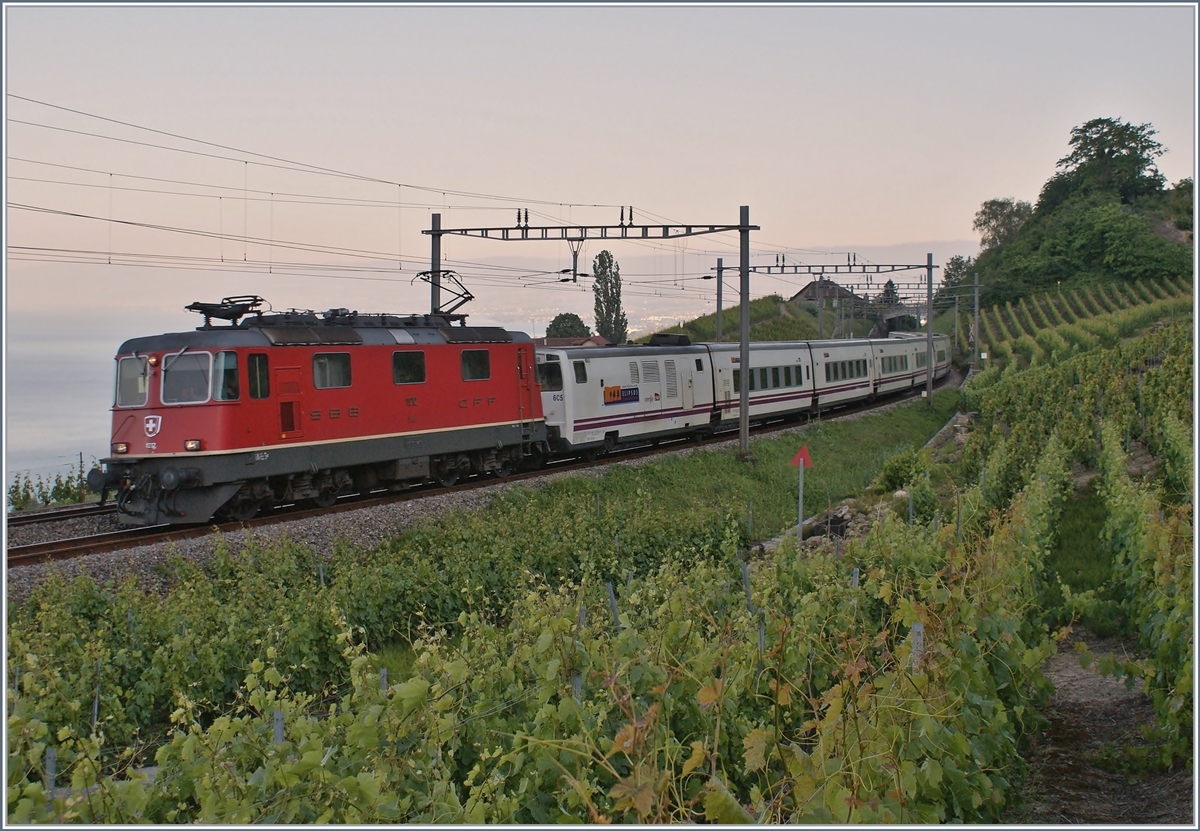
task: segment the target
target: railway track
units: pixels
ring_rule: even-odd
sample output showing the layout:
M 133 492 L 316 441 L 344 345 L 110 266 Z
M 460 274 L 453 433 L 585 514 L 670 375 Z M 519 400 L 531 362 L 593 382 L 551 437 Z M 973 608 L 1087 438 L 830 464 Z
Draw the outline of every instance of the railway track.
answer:
M 229 532 L 272 525 L 296 520 L 475 489 L 500 483 L 527 480 L 561 472 L 576 472 L 621 461 L 630 461 L 697 445 L 695 439 L 677 438 L 646 446 L 639 446 L 591 461 L 579 460 L 553 463 L 542 469 L 515 474 L 503 479 L 487 475 L 470 478 L 450 488 L 419 486 L 399 492 L 344 496 L 330 508 L 306 508 L 295 505 L 283 505 L 250 520 L 191 526 L 164 525 L 9 547 L 7 551 L 7 564 L 10 568 L 116 550 L 204 536 L 216 532 Z M 862 402 L 822 413 L 820 418 L 835 419 L 860 413 L 880 406 L 919 397 L 921 390 L 917 390 L 877 402 Z M 115 511 L 115 506 L 77 506 L 82 509 L 92 508 L 92 512 L 69 515 L 64 508 L 38 512 L 21 522 L 44 522 Z M 796 427 L 794 420 L 762 423 L 751 430 L 756 437 Z M 737 431 L 727 431 L 703 439 L 700 445 L 736 439 Z M 951 374 L 937 384 L 937 389 L 949 382 Z
M 110 503 L 102 506 L 98 503 L 74 505 L 35 511 L 22 511 L 7 515 L 7 528 L 13 528 L 45 523 L 57 522 L 70 519 L 83 518 L 115 513 L 116 509 L 114 505 Z

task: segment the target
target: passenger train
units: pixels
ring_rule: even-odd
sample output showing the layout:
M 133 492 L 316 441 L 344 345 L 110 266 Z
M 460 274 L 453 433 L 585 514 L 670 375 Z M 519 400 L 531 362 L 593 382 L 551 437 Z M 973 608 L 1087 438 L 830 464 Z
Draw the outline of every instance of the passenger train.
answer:
M 736 344 L 691 344 L 684 335 L 655 335 L 647 345 L 536 349 L 528 335 L 497 327 L 467 327 L 464 315 L 361 314 L 347 310 L 267 312 L 256 295 L 186 306 L 205 320 L 195 331 L 129 339 L 117 351 L 110 455 L 87 478 L 92 491 L 114 495 L 120 521 L 125 524 L 202 523 L 216 516 L 244 521 L 266 507 L 300 499 L 331 506 L 340 494 L 431 481 L 448 486 L 470 474 L 504 475 L 560 457 L 595 456 L 621 446 L 737 429 L 743 377 L 748 386 L 750 421 L 790 418 L 925 384 L 928 370 L 926 336 L 750 344 L 750 365 L 743 373 Z M 948 338 L 934 336 L 934 378 L 949 371 Z

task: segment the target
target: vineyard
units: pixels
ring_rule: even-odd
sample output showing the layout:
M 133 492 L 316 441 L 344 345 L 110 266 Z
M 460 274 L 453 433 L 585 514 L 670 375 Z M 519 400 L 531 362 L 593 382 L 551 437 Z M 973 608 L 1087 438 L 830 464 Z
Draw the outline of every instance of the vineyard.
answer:
M 1020 369 L 1047 363 L 1055 363 L 1092 350 L 1111 347 L 1159 320 L 1183 319 L 1191 314 L 1193 298 L 1191 284 L 1182 278 L 1175 280 L 1143 281 L 1123 283 L 1101 283 L 1023 297 L 1015 303 L 1008 301 L 1002 305 L 980 309 L 980 351 L 988 354 L 987 365 L 1003 367 L 1011 364 Z M 960 343 L 969 343 L 969 315 L 963 314 L 949 326 L 958 326 Z
M 8 615 L 8 817 L 11 822 L 666 822 L 927 822 L 995 820 L 1020 797 L 1022 736 L 1037 728 L 1050 689 L 1039 668 L 1071 620 L 1112 603 L 1139 639 L 1141 657 L 1101 668 L 1143 686 L 1160 716 L 1151 748 L 1161 764 L 1192 763 L 1192 336 L 1183 291 L 1163 285 L 1158 296 L 1085 292 L 992 310 L 997 329 L 1055 347 L 985 370 L 962 390 L 938 392 L 932 409 L 916 406 L 754 443 L 750 464 L 715 450 L 504 493 L 481 512 L 459 514 L 405 532 L 373 552 L 346 545 L 325 553 L 285 540 L 221 553 L 211 571 L 171 562 L 169 597 L 149 594 L 131 579 L 119 585 L 53 581 Z M 1047 603 L 1048 564 L 1060 513 L 1074 488 L 1072 463 L 1098 469 L 1107 514 L 1100 542 L 1113 560 L 1111 592 L 1074 592 L 1064 584 L 1059 608 Z M 750 541 L 786 530 L 795 517 L 794 453 L 806 442 L 816 465 L 805 489 L 807 515 L 850 496 L 869 502 L 874 521 L 864 535 L 800 551 L 787 535 L 772 556 L 751 553 Z M 914 453 L 958 408 L 981 414 L 962 450 Z M 1135 440 L 1163 461 L 1153 482 L 1130 478 L 1124 458 Z M 1078 349 L 1063 330 L 1085 323 L 1071 306 L 1108 310 Z M 407 659 L 389 675 L 378 655 L 398 643 Z M 890 498 L 897 482 L 915 496 L 915 511 Z M 1180 321 L 1133 336 L 1173 312 Z M 134 771 L 153 764 L 152 782 Z

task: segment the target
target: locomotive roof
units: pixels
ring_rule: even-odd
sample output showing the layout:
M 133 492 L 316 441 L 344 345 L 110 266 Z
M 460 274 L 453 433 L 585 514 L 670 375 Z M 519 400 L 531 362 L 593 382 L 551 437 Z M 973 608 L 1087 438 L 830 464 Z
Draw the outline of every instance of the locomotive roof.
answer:
M 532 342 L 528 334 L 508 331 L 501 327 L 473 327 L 451 325 L 450 317 L 462 321 L 463 316 L 366 314 L 339 309 L 320 314 L 310 311 L 296 311 L 256 314 L 236 324 L 214 326 L 206 317 L 206 324 L 193 331 L 162 334 L 131 339 L 121 345 L 119 353 L 173 350 L 186 347 L 196 349 L 306 345 L 314 346 L 452 344 Z

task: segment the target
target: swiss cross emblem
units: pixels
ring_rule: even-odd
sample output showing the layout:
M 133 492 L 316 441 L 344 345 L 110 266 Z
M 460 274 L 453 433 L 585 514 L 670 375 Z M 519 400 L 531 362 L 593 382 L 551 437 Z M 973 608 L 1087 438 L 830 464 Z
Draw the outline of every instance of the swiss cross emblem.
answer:
M 152 438 L 158 434 L 161 427 L 162 417 L 158 415 L 150 415 L 145 417 L 144 422 L 144 427 L 145 435 Z

